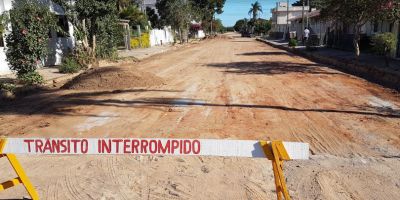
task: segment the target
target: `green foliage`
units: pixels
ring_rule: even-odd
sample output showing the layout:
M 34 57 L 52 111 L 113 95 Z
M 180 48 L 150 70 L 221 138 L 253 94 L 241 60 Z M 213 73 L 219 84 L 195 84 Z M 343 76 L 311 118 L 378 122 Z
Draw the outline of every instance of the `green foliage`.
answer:
M 257 34 L 267 34 L 271 28 L 271 24 L 270 20 L 261 19 L 261 18 L 255 20 L 251 19 L 250 22 L 247 18 L 239 20 L 235 23 L 234 30 L 240 32 L 251 32 L 251 30 L 254 30 L 254 33 Z
M 0 83 L 0 90 L 3 90 L 8 91 L 14 93 L 17 87 L 15 84 L 11 83 Z
M 376 35 L 372 37 L 372 40 L 373 50 L 377 53 L 381 55 L 386 55 L 384 56 L 390 55 L 390 53 L 396 49 L 396 46 L 397 42 L 395 34 L 387 32 L 388 33 L 384 33 L 376 34 Z
M 149 33 L 144 33 L 140 36 L 142 37 L 137 37 L 131 38 L 130 45 L 131 43 L 131 48 L 146 48 L 150 47 L 150 37 Z
M 117 48 L 117 42 L 119 34 L 120 29 L 118 27 L 118 15 L 117 8 L 115 0 L 76 0 L 75 5 L 73 13 L 76 13 L 77 17 L 79 21 L 85 21 L 85 27 L 82 26 L 82 30 L 84 34 L 84 38 L 89 37 L 90 47 L 94 50 L 96 57 L 101 58 L 111 58 L 115 56 Z
M 61 66 L 59 68 L 59 72 L 62 73 L 75 73 L 79 71 L 82 67 L 81 66 L 74 57 L 70 56 L 66 56 L 65 58 L 64 56 Z
M 234 26 L 235 31 L 242 32 L 247 30 L 248 22 L 249 22 L 248 19 L 244 18 L 245 19 L 241 19 L 237 21 L 236 22 Z
M 395 22 L 396 20 L 400 20 L 400 0 L 382 0 L 382 5 L 380 9 L 380 12 L 378 12 L 378 16 L 375 18 L 378 20 L 384 20 L 392 22 Z
M 223 22 L 219 19 L 215 19 L 214 21 L 213 19 L 213 28 L 215 32 L 220 33 L 224 33 L 226 30 L 222 23 Z
M 308 0 L 309 3 L 311 8 L 314 8 L 321 9 L 324 4 L 325 0 Z M 291 5 L 294 6 L 302 6 L 304 2 L 305 7 L 306 6 L 308 6 L 307 4 L 307 0 L 299 0 L 295 2 Z
M 109 15 L 107 16 L 102 18 L 101 21 L 98 21 L 97 40 L 97 48 L 95 49 L 96 57 L 101 58 L 111 58 L 115 57 L 117 51 L 118 37 L 120 34 L 121 29 L 120 28 L 118 24 L 118 19 L 116 15 Z
M 214 18 L 215 13 L 220 14 L 223 12 L 223 7 L 226 0 L 158 0 L 156 5 L 160 18 L 162 24 L 167 24 L 171 25 L 175 29 L 187 29 L 188 22 L 190 22 L 193 20 L 198 21 L 202 21 L 202 25 L 209 25 L 207 26 L 203 26 L 203 30 L 210 30 L 211 22 Z
M 167 4 L 166 2 L 166 6 L 167 12 L 169 17 L 166 19 L 168 23 L 172 25 L 174 28 L 179 29 L 185 29 L 191 21 L 192 20 L 191 15 L 191 4 L 187 3 L 187 1 L 185 0 L 168 0 Z
M 356 57 L 360 55 L 359 41 L 360 39 L 361 28 L 366 22 L 375 20 L 381 18 L 387 14 L 391 9 L 386 8 L 389 2 L 400 1 L 398 0 L 345 0 L 347 1 L 339 0 L 324 0 L 321 11 L 321 16 L 326 19 L 331 20 L 337 24 L 345 26 L 351 25 L 353 28 L 354 37 L 353 41 L 355 53 Z
M 162 20 L 159 17 L 155 10 L 149 7 L 146 7 L 146 11 L 147 17 L 149 20 L 151 24 L 152 29 L 153 28 L 157 28 L 161 29 L 164 25 Z
M 288 43 L 289 47 L 296 47 L 298 44 L 297 40 L 293 38 L 292 37 L 289 41 L 289 45 Z
M 234 27 L 230 26 L 231 27 L 226 27 L 226 31 L 229 32 L 234 32 L 235 31 Z
M 34 73 L 38 65 L 44 60 L 48 53 L 48 32 L 56 27 L 56 22 L 53 14 L 49 10 L 48 6 L 42 4 L 35 0 L 21 0 L 14 2 L 12 11 L 10 9 L 10 20 L 12 27 L 10 34 L 7 34 L 6 39 L 7 46 L 6 55 L 11 69 L 17 72 L 18 77 L 22 77 L 27 80 L 26 83 L 40 83 L 38 76 Z
M 262 34 L 267 34 L 268 32 L 271 28 L 271 24 L 270 20 L 261 19 L 257 19 L 254 23 L 254 32 L 255 34 L 259 34 L 264 33 Z
M 257 19 L 260 12 L 262 13 L 263 11 L 262 12 L 262 7 L 260 3 L 257 0 L 256 2 L 251 4 L 251 7 L 248 13 L 249 15 L 252 14 L 252 19 L 255 20 Z
M 1 15 L 0 16 L 0 34 L 1 36 L 4 32 L 5 26 L 4 28 L 5 15 L 3 14 Z
M 131 5 L 121 10 L 119 14 L 119 17 L 122 19 L 130 20 L 129 24 L 133 27 L 133 26 L 140 25 L 142 29 L 144 29 L 149 25 L 147 15 L 140 11 L 140 9 L 135 5 Z
M 29 71 L 29 72 L 21 74 L 20 75 L 19 73 L 17 77 L 20 82 L 25 85 L 36 85 L 44 83 L 44 79 L 43 78 L 37 71 Z

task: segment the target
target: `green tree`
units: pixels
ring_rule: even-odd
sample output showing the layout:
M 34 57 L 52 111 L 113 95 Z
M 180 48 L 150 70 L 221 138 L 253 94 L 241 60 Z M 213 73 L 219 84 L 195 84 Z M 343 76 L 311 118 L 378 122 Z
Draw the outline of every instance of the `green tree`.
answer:
M 1 15 L 0 16 L 0 34 L 2 35 L 4 32 L 5 27 L 4 26 L 4 17 L 5 19 L 4 14 L 3 14 Z
M 243 18 L 245 19 L 241 19 L 237 21 L 236 22 L 234 26 L 234 30 L 238 32 L 242 32 L 246 30 L 247 30 L 248 20 L 249 19 Z
M 146 28 L 144 27 L 148 26 L 148 19 L 146 14 L 141 11 L 140 10 L 137 6 L 138 5 L 131 5 L 127 7 L 122 9 L 119 14 L 119 17 L 122 19 L 130 20 L 129 24 L 133 27 L 140 24 L 141 28 Z
M 76 0 L 72 5 L 70 0 L 52 0 L 53 2 L 62 6 L 68 16 L 68 18 L 73 24 L 75 31 L 74 33 L 77 39 L 82 41 L 84 50 L 89 55 L 93 57 L 106 58 L 113 57 L 116 52 L 117 41 L 120 34 L 120 30 L 118 24 L 118 9 L 124 7 L 123 0 Z
M 117 8 L 119 12 L 128 7 L 129 6 L 133 5 L 133 1 L 131 0 L 116 0 L 117 6 Z
M 116 51 L 118 32 L 118 14 L 116 6 L 115 0 L 78 0 L 75 2 L 76 10 L 78 15 L 78 19 L 83 22 L 84 28 L 88 30 L 89 43 L 96 57 L 104 58 L 113 57 Z M 99 46 L 96 46 L 98 42 Z
M 248 13 L 250 16 L 250 14 L 252 15 L 252 19 L 255 20 L 258 18 L 259 13 L 260 13 L 264 12 L 262 11 L 262 7 L 260 3 L 257 0 L 255 3 L 251 4 L 251 7 Z
M 254 33 L 259 34 L 264 34 L 268 33 L 268 32 L 271 28 L 271 22 L 269 20 L 263 19 L 257 19 L 254 23 Z
M 309 2 L 310 9 L 313 8 L 321 9 L 323 7 L 324 3 L 325 0 L 299 0 L 295 2 L 291 5 L 294 6 L 302 6 L 304 2 L 305 7 L 306 6 L 308 6 L 307 3 Z
M 153 28 L 157 28 L 161 29 L 164 25 L 163 23 L 156 12 L 155 9 L 148 7 L 146 7 L 146 11 L 147 17 L 151 24 L 152 29 Z
M 16 71 L 18 78 L 26 80 L 32 80 L 27 83 L 32 84 L 41 82 L 41 77 L 36 71 L 37 66 L 43 63 L 48 54 L 48 41 L 49 39 L 48 34 L 49 30 L 57 28 L 54 14 L 51 13 L 48 6 L 36 0 L 20 0 L 13 2 L 13 7 L 9 12 L 10 17 L 9 19 L 12 27 L 9 34 L 6 37 L 7 48 L 6 50 L 7 60 L 12 70 Z
M 393 23 L 400 19 L 400 0 L 383 0 L 384 2 L 381 8 L 381 12 L 378 13 L 377 19 L 379 20 L 383 20 L 388 21 Z
M 193 8 L 193 12 L 196 16 L 202 20 L 202 24 L 208 26 L 204 26 L 205 30 L 207 30 L 211 32 L 213 31 L 213 22 L 215 14 L 222 14 L 223 12 L 223 8 L 226 0 L 192 0 L 194 6 L 192 6 Z
M 394 0 L 379 0 L 381 1 L 373 0 L 345 0 L 347 1 L 339 0 L 325 0 L 321 12 L 322 17 L 326 18 L 344 26 L 352 26 L 354 35 L 353 43 L 356 57 L 360 56 L 360 51 L 359 44 L 361 29 L 367 22 L 375 19 L 380 16 L 382 12 L 387 11 L 384 9 L 388 2 Z
M 220 19 L 216 19 L 214 20 L 213 21 L 214 27 L 216 32 L 218 33 L 222 33 L 226 32 L 226 29 L 223 25 L 221 20 Z
M 173 29 L 179 31 L 179 36 L 181 44 L 184 40 L 184 39 L 183 35 L 187 36 L 188 31 L 190 22 L 194 19 L 193 14 L 193 2 L 188 0 L 161 0 L 157 2 L 156 6 L 159 11 L 159 12 L 161 19 L 163 19 L 166 24 L 171 25 Z

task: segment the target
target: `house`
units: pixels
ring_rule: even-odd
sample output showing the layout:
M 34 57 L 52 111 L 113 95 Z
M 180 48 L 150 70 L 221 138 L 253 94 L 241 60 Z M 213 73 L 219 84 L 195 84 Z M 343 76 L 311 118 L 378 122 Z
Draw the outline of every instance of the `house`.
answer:
M 317 36 L 320 40 L 320 44 L 325 44 L 326 34 L 329 28 L 332 24 L 321 19 L 320 16 L 320 11 L 318 10 L 313 10 L 315 11 L 307 12 L 307 15 L 304 16 L 304 24 L 303 23 L 303 17 L 301 16 L 300 16 L 290 19 L 291 24 L 290 27 L 291 31 L 295 31 L 298 40 L 301 40 L 303 36 L 304 31 L 303 26 L 304 28 L 308 27 L 310 30 L 312 35 Z M 308 16 L 308 24 L 307 26 L 306 16 Z
M 319 10 L 315 10 L 308 13 L 309 21 L 308 27 L 309 27 L 312 36 L 318 37 L 320 45 L 324 45 L 330 47 L 349 50 L 353 50 L 353 30 L 351 26 L 345 26 L 336 24 L 332 22 L 321 19 Z M 390 23 L 386 21 L 378 21 L 376 22 L 367 22 L 361 29 L 361 33 L 360 48 L 365 49 L 370 47 L 370 37 L 378 33 L 391 32 L 395 34 L 398 38 L 398 43 L 396 51 L 392 53 L 392 57 L 396 57 L 400 58 L 400 27 L 399 22 L 394 23 Z M 290 19 L 291 23 L 290 27 L 291 31 L 296 31 L 298 41 L 301 40 L 303 34 L 302 23 L 303 18 L 301 16 Z M 306 21 L 303 26 L 306 27 Z
M 274 32 L 283 32 L 281 33 L 287 32 L 287 27 L 288 23 L 290 25 L 291 21 L 290 20 L 294 18 L 301 17 L 303 13 L 303 6 L 290 6 L 289 4 L 289 9 L 287 2 L 277 2 L 276 4 L 276 8 L 271 9 L 272 16 L 271 19 L 272 24 L 271 31 Z M 309 10 L 309 6 L 304 6 L 304 13 Z
M 140 9 L 141 9 L 141 11 L 145 13 L 146 12 L 146 8 L 148 7 L 155 10 L 157 14 L 157 10 L 156 6 L 157 0 L 136 0 L 138 4 Z
M 49 54 L 43 64 L 46 66 L 58 65 L 61 64 L 62 56 L 75 46 L 74 29 L 72 24 L 67 19 L 64 14 L 64 10 L 58 5 L 49 0 L 41 0 L 48 5 L 51 12 L 55 13 L 58 19 L 58 25 L 63 29 L 64 33 L 58 33 L 54 31 L 51 31 L 49 41 Z M 6 60 L 6 55 L 5 53 L 7 45 L 4 40 L 7 30 L 4 35 L 0 37 L 1 40 L 0 45 L 0 74 L 7 74 L 11 73 L 10 68 Z M 13 4 L 12 3 L 13 0 L 0 0 L 0 15 L 12 9 Z

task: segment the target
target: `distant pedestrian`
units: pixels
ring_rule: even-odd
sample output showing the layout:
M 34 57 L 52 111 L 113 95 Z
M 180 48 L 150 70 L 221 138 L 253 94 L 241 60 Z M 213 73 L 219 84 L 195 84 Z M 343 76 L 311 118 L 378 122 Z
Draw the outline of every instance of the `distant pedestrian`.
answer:
M 306 29 L 305 27 L 303 37 L 304 42 L 308 41 L 309 37 L 310 31 L 307 27 Z

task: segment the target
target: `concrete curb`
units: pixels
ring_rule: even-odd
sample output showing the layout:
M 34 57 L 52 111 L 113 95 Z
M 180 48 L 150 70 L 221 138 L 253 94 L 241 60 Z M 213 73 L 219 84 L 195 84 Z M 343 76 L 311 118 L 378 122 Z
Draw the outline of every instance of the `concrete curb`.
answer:
M 339 60 L 335 58 L 323 56 L 318 54 L 315 54 L 311 52 L 307 52 L 300 50 L 276 44 L 270 41 L 261 39 L 257 39 L 257 41 L 263 42 L 275 48 L 281 49 L 309 59 L 315 62 L 333 66 L 338 70 L 347 73 L 354 75 L 375 83 L 400 91 L 400 72 L 392 71 L 387 69 L 383 69 L 376 66 L 367 65 L 363 64 L 362 65 L 352 62 L 344 60 Z

